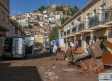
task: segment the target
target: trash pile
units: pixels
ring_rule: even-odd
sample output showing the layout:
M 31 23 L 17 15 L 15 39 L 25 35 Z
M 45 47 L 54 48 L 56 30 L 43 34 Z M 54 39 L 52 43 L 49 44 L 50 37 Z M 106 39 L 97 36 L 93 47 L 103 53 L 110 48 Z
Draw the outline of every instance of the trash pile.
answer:
M 74 49 L 74 47 L 72 50 L 72 48 L 68 50 L 67 51 L 66 53 L 62 52 L 59 52 L 56 57 L 56 60 L 61 60 L 59 59 L 64 60 L 68 60 L 69 58 L 70 62 L 69 63 L 73 64 L 77 67 L 81 67 L 79 68 L 83 71 L 88 71 L 88 73 L 92 74 L 96 74 L 105 72 L 109 70 L 111 70 L 112 62 L 112 43 L 108 42 L 110 41 L 104 40 L 106 41 L 100 40 L 98 41 L 97 42 L 90 45 L 89 48 L 88 48 L 85 50 L 81 48 Z

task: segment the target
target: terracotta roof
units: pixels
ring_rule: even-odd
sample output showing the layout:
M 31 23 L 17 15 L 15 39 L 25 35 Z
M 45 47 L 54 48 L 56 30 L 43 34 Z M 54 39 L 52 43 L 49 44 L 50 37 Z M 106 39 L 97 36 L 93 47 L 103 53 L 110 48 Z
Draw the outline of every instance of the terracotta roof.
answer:
M 57 29 L 61 31 L 59 32 L 63 32 L 65 30 L 63 29 Z
M 38 28 L 38 26 L 34 26 L 33 28 Z
M 20 27 L 25 28 L 27 26 L 22 26 Z
M 44 33 L 45 37 L 46 36 L 50 35 L 48 33 Z

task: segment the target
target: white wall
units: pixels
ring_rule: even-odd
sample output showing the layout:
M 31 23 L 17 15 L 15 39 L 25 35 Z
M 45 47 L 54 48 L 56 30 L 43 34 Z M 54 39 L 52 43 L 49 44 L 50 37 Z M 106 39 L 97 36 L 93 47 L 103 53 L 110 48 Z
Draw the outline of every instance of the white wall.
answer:
M 49 18 L 49 21 L 54 22 L 54 18 Z
M 23 18 L 25 19 L 18 19 L 19 24 L 22 26 L 28 26 L 28 18 Z
M 55 19 L 61 19 L 61 16 L 59 15 L 55 15 Z
M 43 13 L 47 13 L 47 11 L 43 11 Z
M 38 22 L 38 26 L 43 26 L 43 22 Z

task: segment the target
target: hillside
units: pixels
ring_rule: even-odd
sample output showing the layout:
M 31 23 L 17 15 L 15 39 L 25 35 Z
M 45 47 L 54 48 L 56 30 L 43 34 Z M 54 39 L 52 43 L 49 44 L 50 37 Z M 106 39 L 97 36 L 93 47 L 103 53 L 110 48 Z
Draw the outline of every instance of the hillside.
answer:
M 65 4 L 56 4 L 48 6 L 45 10 L 49 12 L 54 11 L 55 11 L 56 7 L 59 6 L 57 7 L 62 7 L 63 8 L 65 12 L 70 11 L 70 7 L 71 8 L 73 9 L 74 8 L 70 6 Z

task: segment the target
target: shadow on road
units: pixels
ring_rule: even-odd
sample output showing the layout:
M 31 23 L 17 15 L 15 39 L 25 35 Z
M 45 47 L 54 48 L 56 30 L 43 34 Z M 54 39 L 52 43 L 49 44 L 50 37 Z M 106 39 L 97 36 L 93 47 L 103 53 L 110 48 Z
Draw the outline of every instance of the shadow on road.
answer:
M 0 63 L 0 75 L 1 73 L 0 77 L 0 81 L 42 81 L 40 77 L 39 73 L 36 67 L 34 66 L 26 66 L 20 67 L 22 66 L 18 67 L 20 66 L 11 66 L 10 67 L 11 63 Z

